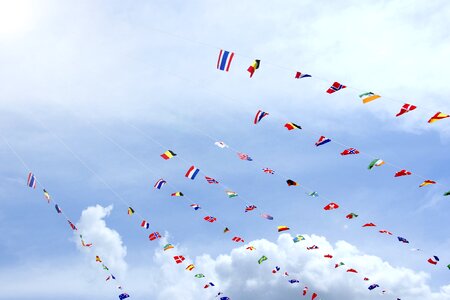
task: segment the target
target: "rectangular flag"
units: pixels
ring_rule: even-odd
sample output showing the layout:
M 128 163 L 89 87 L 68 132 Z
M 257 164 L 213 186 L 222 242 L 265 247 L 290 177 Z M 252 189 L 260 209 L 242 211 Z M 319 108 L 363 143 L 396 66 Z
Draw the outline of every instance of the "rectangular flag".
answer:
M 367 92 L 367 93 L 360 94 L 359 97 L 363 100 L 361 101 L 365 104 L 369 102 L 373 101 L 381 97 L 381 96 L 375 94 L 371 92 Z
M 185 195 L 181 192 L 174 192 L 176 193 L 172 193 L 171 196 L 183 196 Z
M 166 183 L 167 182 L 163 179 L 160 179 L 155 183 L 154 188 L 159 189 L 161 189 L 163 185 L 164 186 Z
M 281 232 L 289 230 L 290 228 L 286 226 L 282 225 L 283 226 L 278 226 L 278 232 Z
M 164 160 L 167 160 L 177 155 L 173 152 L 174 151 L 168 150 L 167 151 L 160 155 Z
M 295 77 L 297 79 L 305 78 L 309 77 L 313 77 L 311 75 L 303 73 L 297 71 Z
M 346 86 L 341 84 L 338 82 L 334 82 L 326 92 L 329 94 L 335 93 L 336 92 L 342 89 L 346 88 Z
M 205 178 L 209 184 L 218 184 L 220 183 L 213 178 L 206 176 L 205 177 Z
M 442 113 L 443 112 L 438 112 L 428 120 L 428 123 L 433 123 L 439 120 L 450 117 L 450 115 Z
M 194 180 L 197 175 L 198 174 L 200 170 L 194 166 L 191 166 L 188 170 L 185 175 L 185 177 L 190 178 L 192 180 Z
M 249 67 L 247 70 L 250 74 L 250 77 L 251 79 L 255 71 L 259 68 L 260 64 L 260 60 L 254 60 L 254 61 Z
M 130 216 L 134 214 L 134 212 L 135 212 L 133 208 L 129 207 L 128 208 L 127 213 L 129 214 L 127 215 L 131 215 Z
M 148 222 L 145 220 L 144 219 L 141 223 L 141 227 L 146 228 L 144 229 L 149 229 L 149 225 L 150 226 Z
M 225 50 L 220 50 L 220 51 L 217 63 L 217 69 L 228 72 L 230 67 L 230 65 L 234 56 L 234 52 L 230 52 Z
M 396 114 L 396 118 L 397 117 L 404 114 L 414 110 L 417 108 L 415 105 L 405 103 L 402 107 L 399 113 Z
M 36 179 L 33 173 L 31 172 L 29 172 L 27 181 L 27 185 L 30 187 L 34 189 L 36 188 Z

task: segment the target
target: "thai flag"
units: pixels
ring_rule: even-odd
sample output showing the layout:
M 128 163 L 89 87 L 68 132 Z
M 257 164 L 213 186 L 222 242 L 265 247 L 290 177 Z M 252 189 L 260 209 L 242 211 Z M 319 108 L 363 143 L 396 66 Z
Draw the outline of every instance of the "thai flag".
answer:
M 220 183 L 213 178 L 206 176 L 205 177 L 205 178 L 209 184 L 217 184 Z
M 259 109 L 255 116 L 254 123 L 255 124 L 259 123 L 262 119 L 263 118 L 268 115 L 269 115 L 269 114 L 260 110 Z
M 220 51 L 217 63 L 217 69 L 228 72 L 230 67 L 230 65 L 234 56 L 234 52 L 230 52 L 225 50 L 220 50 Z
M 164 184 L 165 186 L 166 182 L 164 179 L 160 179 L 155 183 L 154 188 L 159 189 L 161 189 Z
M 37 182 L 35 177 L 33 173 L 31 171 L 28 176 L 27 183 L 28 186 L 34 189 L 36 188 L 36 182 Z
M 326 92 L 329 94 L 335 93 L 336 92 L 342 89 L 346 88 L 346 86 L 341 84 L 338 82 L 334 82 Z
M 198 174 L 200 170 L 194 166 L 191 166 L 185 175 L 185 177 L 190 178 L 192 180 L 194 180 L 197 175 Z

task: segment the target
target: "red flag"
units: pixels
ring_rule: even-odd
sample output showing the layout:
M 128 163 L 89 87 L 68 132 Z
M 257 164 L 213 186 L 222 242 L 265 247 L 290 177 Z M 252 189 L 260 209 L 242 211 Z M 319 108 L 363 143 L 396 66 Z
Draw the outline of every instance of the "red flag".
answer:
M 348 268 L 346 272 L 358 273 L 358 271 L 352 268 L 349 269 Z
M 363 227 L 373 227 L 377 226 L 373 223 L 367 223 L 362 226 Z
M 346 88 L 346 86 L 341 84 L 338 82 L 334 82 L 326 92 L 329 94 L 335 93 L 336 92 L 342 89 Z
M 396 172 L 394 177 L 398 177 L 405 176 L 413 174 L 412 173 L 406 170 L 403 169 L 401 170 L 397 172 Z
M 391 235 L 393 234 L 389 231 L 385 230 L 381 230 L 378 232 L 390 235 Z
M 313 293 L 311 299 L 312 300 L 314 300 L 318 295 L 315 293 Z
M 332 202 L 330 203 L 324 207 L 324 210 L 331 210 L 339 208 L 339 205 L 335 203 Z
M 399 113 L 396 114 L 396 118 L 397 117 L 413 110 L 417 108 L 416 106 L 409 104 L 404 104 L 401 109 Z
M 178 255 L 180 256 L 175 256 L 173 257 L 176 263 L 179 264 L 183 262 L 185 260 L 184 256 Z

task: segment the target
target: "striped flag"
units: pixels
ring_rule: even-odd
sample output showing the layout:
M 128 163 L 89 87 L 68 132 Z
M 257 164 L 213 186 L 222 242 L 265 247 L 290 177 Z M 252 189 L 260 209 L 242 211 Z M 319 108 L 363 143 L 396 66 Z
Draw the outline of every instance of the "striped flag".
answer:
M 163 248 L 164 251 L 166 251 L 170 249 L 173 249 L 175 247 L 171 244 L 166 244 Z
M 218 184 L 220 183 L 213 178 L 206 176 L 205 177 L 205 178 L 209 184 Z
M 371 92 L 367 92 L 367 93 L 360 94 L 359 96 L 364 104 L 375 100 L 381 97 L 381 96 L 375 94 Z
M 196 267 L 192 264 L 189 264 L 186 268 L 186 270 L 191 271 Z
M 346 88 L 346 86 L 341 84 L 338 82 L 334 82 L 326 92 L 329 94 L 335 93 L 336 92 L 342 89 Z
M 172 193 L 171 196 L 183 196 L 185 195 L 181 192 L 174 192 L 176 193 Z
M 134 214 L 134 212 L 135 212 L 133 208 L 129 207 L 128 208 L 127 213 L 129 214 L 127 215 L 131 215 L 130 216 Z
M 439 120 L 450 117 L 450 115 L 442 113 L 443 112 L 438 112 L 428 120 L 428 123 L 433 123 Z
M 325 144 L 331 141 L 331 139 L 324 137 L 326 136 L 321 136 L 315 144 L 316 146 L 320 146 Z
M 142 221 L 140 226 L 146 229 L 149 229 L 150 225 L 149 224 L 146 220 L 144 220 Z
M 436 184 L 436 182 L 432 180 L 426 180 L 422 182 L 419 186 L 419 187 L 428 186 L 426 185 Z
M 301 126 L 296 124 L 292 122 L 289 122 L 285 124 L 284 127 L 288 129 L 286 130 L 292 131 L 290 130 L 298 129 L 302 129 L 302 127 Z
M 267 168 L 263 168 L 265 169 L 262 169 L 264 173 L 269 174 L 274 174 L 275 173 L 274 170 Z
M 232 191 L 226 191 L 227 194 L 229 198 L 237 197 L 238 195 L 236 192 Z
M 370 170 L 374 167 L 377 167 L 383 165 L 385 162 L 383 160 L 379 159 L 375 159 L 371 161 L 368 167 L 369 171 Z
M 69 220 L 67 220 L 72 230 L 76 231 L 77 229 L 75 225 Z
M 250 77 L 251 79 L 255 71 L 259 68 L 260 64 L 260 60 L 256 59 L 258 60 L 254 60 L 252 64 L 251 64 L 247 70 L 250 73 Z
M 164 160 L 167 160 L 177 155 L 173 152 L 174 151 L 168 150 L 167 151 L 160 155 Z
M 250 206 L 246 206 L 245 211 L 246 212 L 251 211 L 257 208 L 255 205 L 248 205 Z
M 194 180 L 197 175 L 198 174 L 200 170 L 194 166 L 191 166 L 186 173 L 185 176 L 186 177 L 192 180 Z
M 353 148 L 350 148 L 346 149 L 342 152 L 340 153 L 342 156 L 349 155 L 359 154 L 360 153 L 357 149 Z
M 312 77 L 311 75 L 303 73 L 297 71 L 295 75 L 295 78 L 298 79 L 310 77 Z
M 242 160 L 253 161 L 253 159 L 248 155 L 247 154 L 238 152 L 237 154 L 240 159 Z
M 290 228 L 284 225 L 280 226 L 277 227 L 279 233 L 280 232 L 281 232 L 289 230 Z
M 59 204 L 55 204 L 55 209 L 57 212 L 58 213 L 62 213 L 62 211 L 58 205 Z
M 220 51 L 217 63 L 217 69 L 228 72 L 230 67 L 230 65 L 234 56 L 234 52 L 230 52 L 225 50 L 220 50 Z
M 37 182 L 35 177 L 33 173 L 31 172 L 29 172 L 27 181 L 27 185 L 32 188 L 34 189 L 36 188 L 36 184 Z
M 263 111 L 259 110 L 258 110 L 255 116 L 254 120 L 254 124 L 256 124 L 260 122 L 263 118 L 269 115 L 269 114 Z
M 48 192 L 44 189 L 43 190 L 44 197 L 48 202 L 49 204 L 51 200 L 51 198 Z
M 198 204 L 191 204 L 190 206 L 195 210 L 197 210 L 201 208 Z
M 232 241 L 237 242 L 245 242 L 243 241 L 245 240 L 240 237 L 236 236 L 232 238 Z
M 411 104 L 405 103 L 401 108 L 399 113 L 396 114 L 396 118 L 397 117 L 404 114 L 414 110 L 417 108 L 416 106 Z
M 154 188 L 159 189 L 160 189 L 167 183 L 164 179 L 160 179 L 154 184 Z
M 154 232 L 149 235 L 149 240 L 152 241 L 158 239 L 162 238 L 160 237 L 162 236 L 158 233 L 160 232 Z

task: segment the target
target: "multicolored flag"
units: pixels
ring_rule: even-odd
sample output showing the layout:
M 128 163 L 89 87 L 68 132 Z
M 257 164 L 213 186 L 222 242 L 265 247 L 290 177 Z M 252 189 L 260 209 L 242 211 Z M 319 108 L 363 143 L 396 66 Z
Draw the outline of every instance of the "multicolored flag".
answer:
M 405 103 L 400 110 L 400 112 L 396 114 L 396 117 L 400 116 L 411 111 L 415 110 L 417 107 L 417 106 L 410 104 Z
M 372 223 L 367 223 L 362 226 L 363 227 L 376 227 L 376 224 Z
M 245 242 L 244 239 L 243 239 L 240 237 L 236 236 L 232 238 L 232 241 L 237 242 Z
M 347 215 L 346 216 L 347 219 L 352 219 L 358 217 L 358 215 L 354 213 L 351 213 Z
M 295 78 L 298 79 L 312 77 L 311 75 L 303 73 L 297 71 L 295 75 Z
M 346 88 L 346 86 L 341 84 L 338 82 L 334 82 L 326 92 L 329 94 L 335 93 L 336 92 L 342 89 Z
M 67 220 L 72 230 L 77 231 L 77 229 L 75 225 L 69 220 Z
M 55 204 L 55 209 L 57 212 L 58 213 L 62 213 L 62 211 L 58 205 L 59 204 Z
M 290 228 L 284 225 L 279 226 L 277 228 L 279 233 L 280 232 L 281 232 L 289 230 Z
M 290 179 L 286 180 L 288 186 L 298 186 L 298 183 Z
M 133 208 L 129 207 L 128 206 L 127 214 L 131 216 L 132 215 L 133 215 L 135 211 L 134 210 Z
M 403 169 L 395 173 L 394 177 L 398 177 L 411 175 L 412 173 L 406 170 Z
M 359 96 L 364 104 L 372 101 L 377 99 L 381 97 L 381 96 L 375 94 L 371 92 L 367 92 L 367 93 L 360 94 Z
M 392 233 L 390 231 L 386 230 L 379 230 L 380 233 L 385 234 L 392 235 Z
M 261 217 L 266 219 L 269 220 L 273 220 L 273 217 L 271 215 L 264 213 L 260 215 L 262 216 Z
M 217 63 L 217 69 L 227 72 L 229 71 L 230 65 L 234 56 L 234 52 L 230 52 L 225 50 L 220 50 L 220 51 Z
M 220 148 L 228 148 L 229 146 L 223 142 L 222 141 L 218 141 L 218 142 L 213 143 Z
M 227 227 L 225 227 L 223 231 L 223 233 L 231 232 L 229 231 L 231 230 Z
M 306 239 L 301 235 L 298 235 L 294 237 L 293 240 L 294 244 L 295 243 L 299 242 Z
M 254 120 L 254 124 L 256 124 L 260 122 L 263 118 L 269 115 L 269 114 L 263 111 L 259 110 L 258 110 L 255 116 Z
M 29 172 L 27 182 L 28 187 L 30 187 L 34 189 L 36 188 L 36 184 L 37 182 L 35 177 L 33 173 L 31 172 Z
M 290 123 L 287 123 L 283 126 L 286 128 L 290 131 L 296 129 L 300 129 L 301 131 L 302 127 L 301 126 L 296 124 L 292 122 L 288 122 Z
M 47 191 L 45 190 L 47 189 L 43 189 L 44 198 L 48 201 L 49 204 L 51 200 L 51 197 Z
M 350 148 L 346 149 L 342 152 L 340 153 L 342 156 L 349 155 L 359 154 L 360 153 L 357 149 L 353 148 Z
M 217 219 L 217 218 L 211 216 L 208 216 L 204 217 L 204 220 L 211 223 L 215 222 Z
M 152 241 L 158 239 L 162 238 L 160 237 L 162 236 L 158 233 L 160 232 L 154 232 L 149 235 L 149 240 Z
M 192 264 L 189 264 L 186 268 L 186 270 L 191 271 L 196 267 Z
M 433 257 L 428 259 L 427 261 L 431 264 L 435 265 L 439 262 L 439 258 L 437 256 L 433 256 Z
M 263 168 L 265 169 L 262 169 L 264 173 L 269 174 L 273 174 L 276 172 L 274 170 L 267 168 Z
M 385 162 L 383 160 L 379 159 L 375 159 L 371 161 L 368 167 L 369 171 L 370 170 L 374 167 L 377 167 L 383 165 Z
M 337 268 L 346 264 L 342 262 L 340 262 L 335 264 L 335 268 Z
M 248 205 L 250 206 L 246 206 L 245 211 L 246 212 L 251 211 L 257 208 L 255 205 Z
M 186 177 L 192 180 L 194 180 L 197 175 L 198 174 L 200 170 L 194 166 L 191 166 L 186 173 L 185 176 Z
M 159 179 L 154 185 L 154 188 L 159 189 L 161 189 L 163 185 L 164 186 L 167 182 L 163 179 Z
M 220 183 L 213 178 L 206 176 L 205 177 L 205 178 L 209 184 L 218 184 Z
M 422 182 L 419 186 L 419 187 L 428 186 L 426 185 L 436 184 L 436 182 L 432 180 L 426 180 Z
M 375 289 L 376 288 L 380 286 L 377 284 L 373 284 L 369 286 L 368 289 L 371 290 Z
M 256 59 L 249 67 L 247 70 L 250 74 L 250 78 L 252 78 L 253 75 L 257 69 L 259 69 L 260 64 L 260 60 Z
M 402 237 L 396 237 L 399 239 L 397 240 L 403 243 L 409 243 L 409 241 Z
M 450 115 L 439 112 L 436 113 L 436 114 L 431 117 L 428 121 L 428 123 L 433 123 L 439 120 L 450 117 Z
M 318 192 L 314 191 L 311 192 L 306 194 L 309 196 L 314 197 L 318 197 L 319 196 Z
M 181 192 L 176 192 L 174 193 L 173 193 L 170 195 L 176 197 L 183 196 L 185 195 Z
M 164 252 L 165 251 L 175 248 L 174 247 L 173 245 L 169 243 L 170 244 L 166 244 L 163 248 Z
M 176 154 L 172 151 L 171 150 L 167 150 L 167 151 L 160 155 L 164 160 L 168 160 L 176 156 Z
M 249 155 L 242 153 L 238 152 L 237 154 L 240 159 L 243 160 L 252 161 L 252 159 Z
M 238 195 L 236 192 L 232 191 L 226 191 L 227 194 L 229 198 L 237 197 Z
M 206 275 L 200 273 L 200 274 L 193 275 L 195 276 L 193 277 L 200 278 L 204 278 L 205 276 Z
M 339 205 L 335 203 L 331 202 L 332 203 L 327 204 L 323 209 L 328 211 L 329 210 L 333 210 L 339 208 Z
M 331 139 L 324 137 L 326 136 L 321 136 L 315 144 L 316 146 L 320 146 L 325 144 L 331 141 Z
M 195 210 L 197 210 L 201 208 L 198 204 L 191 204 L 190 206 Z

